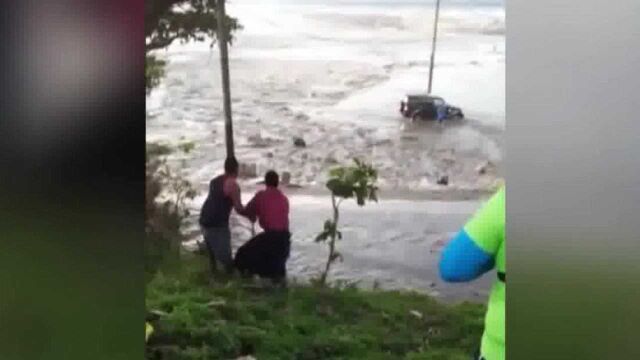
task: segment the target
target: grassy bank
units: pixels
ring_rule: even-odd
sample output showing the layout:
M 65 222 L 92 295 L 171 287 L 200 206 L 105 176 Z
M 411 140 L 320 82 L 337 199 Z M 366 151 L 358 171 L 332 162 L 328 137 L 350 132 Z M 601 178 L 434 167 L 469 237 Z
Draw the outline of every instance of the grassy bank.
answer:
M 147 308 L 157 314 L 152 322 L 155 330 L 148 343 L 147 359 L 234 359 L 243 355 L 251 355 L 258 359 L 437 359 L 468 360 L 479 343 L 483 325 L 484 306 L 472 304 L 446 306 L 424 295 L 409 292 L 367 291 L 350 288 L 321 288 L 291 284 L 285 289 L 257 286 L 251 281 L 225 276 L 212 277 L 207 273 L 206 258 L 195 257 L 183 260 L 181 270 L 169 275 L 158 275 L 148 285 L 146 298 Z

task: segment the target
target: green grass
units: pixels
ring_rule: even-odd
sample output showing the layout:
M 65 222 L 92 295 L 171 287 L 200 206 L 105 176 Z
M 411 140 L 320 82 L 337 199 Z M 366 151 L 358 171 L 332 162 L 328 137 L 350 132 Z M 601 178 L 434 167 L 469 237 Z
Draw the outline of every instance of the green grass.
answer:
M 214 279 L 206 273 L 207 266 L 204 258 L 194 257 L 185 260 L 179 273 L 171 275 L 158 275 L 148 284 L 146 299 L 147 309 L 162 312 L 153 322 L 155 330 L 148 343 L 147 359 L 234 359 L 243 355 L 251 355 L 259 359 L 391 359 L 434 360 L 438 359 L 467 360 L 478 346 L 483 326 L 484 306 L 466 303 L 450 306 L 439 303 L 427 296 L 411 292 L 383 291 L 368 291 L 351 288 L 324 288 L 291 284 L 287 289 L 255 287 L 251 281 L 221 275 Z

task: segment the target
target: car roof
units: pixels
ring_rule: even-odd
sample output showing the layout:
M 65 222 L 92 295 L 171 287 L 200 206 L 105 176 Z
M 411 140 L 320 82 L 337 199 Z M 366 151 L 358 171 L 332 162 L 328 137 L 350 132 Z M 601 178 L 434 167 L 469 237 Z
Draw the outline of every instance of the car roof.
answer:
M 414 100 L 426 100 L 424 101 L 433 100 L 442 100 L 444 101 L 441 97 L 429 95 L 421 94 L 411 94 L 407 95 L 407 98 Z

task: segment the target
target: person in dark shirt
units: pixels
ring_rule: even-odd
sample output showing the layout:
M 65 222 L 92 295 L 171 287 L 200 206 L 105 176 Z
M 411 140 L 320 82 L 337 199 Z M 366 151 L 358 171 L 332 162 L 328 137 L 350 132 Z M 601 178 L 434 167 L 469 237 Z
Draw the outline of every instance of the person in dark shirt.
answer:
M 289 202 L 287 197 L 278 189 L 279 177 L 275 171 L 268 171 L 265 176 L 265 189 L 258 192 L 247 205 L 243 214 L 253 222 L 257 220 L 264 231 L 256 236 L 238 249 L 234 262 L 237 269 L 246 274 L 256 274 L 262 277 L 270 278 L 276 282 L 280 282 L 286 278 L 286 262 L 289 256 L 290 250 L 289 213 Z
M 234 157 L 230 157 L 225 160 L 224 167 L 224 174 L 217 176 L 210 182 L 208 195 L 202 207 L 199 220 L 202 231 L 211 262 L 212 271 L 216 271 L 218 262 L 230 273 L 233 268 L 233 264 L 231 246 L 231 236 L 229 226 L 229 218 L 232 209 L 235 209 L 237 213 L 242 214 L 244 211 L 241 201 L 241 192 L 237 180 L 239 164 Z

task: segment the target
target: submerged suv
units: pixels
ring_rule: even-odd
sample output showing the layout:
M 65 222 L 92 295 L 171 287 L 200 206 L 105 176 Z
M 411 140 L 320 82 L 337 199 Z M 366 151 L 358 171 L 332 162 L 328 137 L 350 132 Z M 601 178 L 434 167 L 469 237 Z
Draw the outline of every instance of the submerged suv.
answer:
M 400 111 L 403 116 L 412 120 L 423 119 L 433 120 L 437 119 L 437 111 L 438 107 L 443 106 L 446 108 L 446 119 L 464 118 L 464 114 L 460 108 L 449 105 L 440 97 L 428 95 L 408 95 L 401 102 L 400 107 Z

